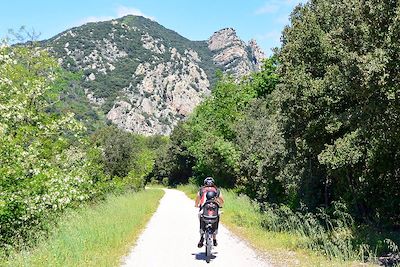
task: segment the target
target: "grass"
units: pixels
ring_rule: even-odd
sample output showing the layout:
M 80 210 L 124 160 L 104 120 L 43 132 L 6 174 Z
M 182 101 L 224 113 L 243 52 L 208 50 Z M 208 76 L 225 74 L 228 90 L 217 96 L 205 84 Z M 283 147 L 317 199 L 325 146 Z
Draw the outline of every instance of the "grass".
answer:
M 127 254 L 130 248 L 134 243 L 142 230 L 158 206 L 160 198 L 165 194 L 162 190 L 154 190 L 153 189 L 134 193 L 128 193 L 117 196 L 110 196 L 103 202 L 92 206 L 88 206 L 76 211 L 67 212 L 61 221 L 48 238 L 39 240 L 36 247 L 22 251 L 12 253 L 7 259 L 0 259 L 0 266 L 119 266 L 122 256 Z
M 267 230 L 265 226 L 266 219 L 263 214 L 259 212 L 255 205 L 246 196 L 239 196 L 231 191 L 222 190 L 225 201 L 221 218 L 223 224 L 236 234 L 249 242 L 252 246 L 266 254 L 273 264 L 277 266 L 373 266 L 372 262 L 368 264 L 350 260 L 344 260 L 339 257 L 336 258 L 323 255 L 322 250 L 310 250 L 310 243 L 313 244 L 308 236 L 300 232 L 277 231 Z M 184 191 L 192 200 L 196 195 L 198 187 L 191 185 L 178 186 L 178 189 Z M 304 224 L 307 222 L 298 222 L 294 221 L 294 223 Z M 322 237 L 323 233 L 317 233 Z M 297 227 L 302 230 L 305 228 Z
M 199 191 L 199 187 L 196 186 L 191 184 L 186 184 L 188 185 L 179 185 L 178 184 L 177 189 L 184 192 L 189 198 L 194 200 L 196 196 L 198 191 Z

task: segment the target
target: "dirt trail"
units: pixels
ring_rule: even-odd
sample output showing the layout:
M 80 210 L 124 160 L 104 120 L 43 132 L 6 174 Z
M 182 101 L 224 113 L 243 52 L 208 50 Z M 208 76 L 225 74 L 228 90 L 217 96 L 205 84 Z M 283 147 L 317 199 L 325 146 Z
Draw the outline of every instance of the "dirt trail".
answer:
M 242 240 L 235 236 L 220 224 L 218 237 L 219 245 L 213 249 L 211 262 L 207 265 L 205 258 L 204 248 L 197 248 L 197 243 L 199 239 L 199 226 L 197 214 L 198 209 L 194 207 L 194 201 L 190 200 L 183 192 L 177 190 L 167 189 L 156 212 L 149 222 L 146 228 L 139 238 L 137 244 L 132 249 L 129 255 L 122 259 L 122 266 L 158 267 L 201 266 L 227 266 L 231 267 L 238 266 L 271 266 L 266 260 L 262 258 Z

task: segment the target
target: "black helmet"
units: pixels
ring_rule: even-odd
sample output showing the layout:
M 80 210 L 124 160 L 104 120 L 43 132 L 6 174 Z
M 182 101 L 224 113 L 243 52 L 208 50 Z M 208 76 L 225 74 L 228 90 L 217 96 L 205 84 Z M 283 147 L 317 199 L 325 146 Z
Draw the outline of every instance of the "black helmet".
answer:
M 210 186 L 214 185 L 214 179 L 211 177 L 207 177 L 204 181 L 204 185 Z
M 208 191 L 206 194 L 206 198 L 207 200 L 211 200 L 215 198 L 216 196 L 216 192 L 212 191 Z

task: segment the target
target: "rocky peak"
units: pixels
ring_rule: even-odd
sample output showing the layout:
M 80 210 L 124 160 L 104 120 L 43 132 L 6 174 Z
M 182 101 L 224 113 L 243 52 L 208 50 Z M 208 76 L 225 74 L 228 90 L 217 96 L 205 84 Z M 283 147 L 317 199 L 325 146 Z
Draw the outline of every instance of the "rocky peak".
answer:
M 237 36 L 236 31 L 232 28 L 225 28 L 215 32 L 209 39 L 208 42 L 208 46 L 211 51 L 216 51 L 232 46 L 245 46 L 244 42 Z
M 254 64 L 256 65 L 258 71 L 259 70 L 261 69 L 262 61 L 266 58 L 265 54 L 258 45 L 255 39 L 251 39 L 248 44 L 249 49 L 250 47 L 251 58 Z
M 261 69 L 262 58 L 266 58 L 264 54 L 255 41 L 256 40 L 251 40 L 248 45 L 239 38 L 233 28 L 224 28 L 214 33 L 208 40 L 208 47 L 213 53 L 213 60 L 217 66 L 223 69 L 225 73 L 232 74 L 237 80 L 253 71 Z

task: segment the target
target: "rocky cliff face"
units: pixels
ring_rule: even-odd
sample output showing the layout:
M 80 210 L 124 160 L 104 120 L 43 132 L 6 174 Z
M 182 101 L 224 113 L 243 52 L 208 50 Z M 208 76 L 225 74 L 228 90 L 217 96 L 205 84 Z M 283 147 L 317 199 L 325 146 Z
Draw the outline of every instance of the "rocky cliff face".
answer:
M 132 79 L 139 77 L 140 81 L 137 83 L 135 91 L 128 87 L 124 89 L 123 97 L 119 99 L 108 113 L 107 118 L 119 127 L 127 130 L 145 134 L 169 134 L 177 121 L 191 113 L 195 106 L 199 104 L 203 97 L 210 93 L 210 84 L 204 71 L 198 64 L 200 60 L 197 53 L 192 50 L 185 50 L 183 54 L 179 53 L 175 48 L 169 48 L 171 53 L 169 60 L 153 65 L 148 62 L 140 63 L 136 69 Z
M 165 28 L 153 21 L 140 17 L 129 16 L 106 22 L 91 23 L 66 31 L 42 43 L 59 58 L 59 62 L 67 69 L 76 72 L 83 72 L 82 85 L 91 104 L 106 114 L 107 119 L 121 128 L 126 130 L 144 134 L 169 134 L 178 121 L 186 117 L 209 94 L 215 79 L 215 73 L 218 68 L 227 73 L 234 75 L 237 79 L 260 68 L 261 62 L 265 56 L 253 39 L 248 45 L 241 40 L 231 28 L 221 30 L 214 33 L 208 41 L 193 42 L 172 31 Z
M 251 40 L 248 45 L 238 37 L 235 30 L 231 28 L 225 28 L 213 34 L 208 41 L 208 48 L 214 53 L 213 60 L 215 64 L 223 69 L 226 73 L 230 73 L 238 79 L 252 72 L 260 69 L 262 61 L 265 57 L 264 54 L 258 46 L 255 40 Z
M 261 69 L 263 61 L 266 57 L 265 54 L 254 39 L 253 39 L 249 41 L 248 45 L 250 53 L 250 57 L 252 64 L 253 62 L 254 70 L 257 71 L 261 70 Z

